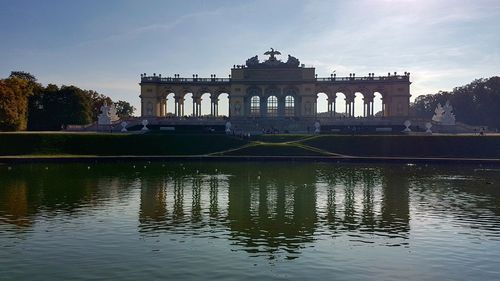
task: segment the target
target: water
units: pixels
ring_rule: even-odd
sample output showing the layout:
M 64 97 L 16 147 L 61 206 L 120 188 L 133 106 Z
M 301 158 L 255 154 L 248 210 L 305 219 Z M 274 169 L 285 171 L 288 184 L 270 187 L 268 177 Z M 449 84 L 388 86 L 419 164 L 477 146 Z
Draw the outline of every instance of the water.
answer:
M 0 280 L 312 280 L 498 280 L 500 275 L 500 170 L 477 167 L 418 166 L 405 165 L 374 166 L 335 164 L 295 163 L 125 163 L 121 164 L 90 164 L 0 166 Z

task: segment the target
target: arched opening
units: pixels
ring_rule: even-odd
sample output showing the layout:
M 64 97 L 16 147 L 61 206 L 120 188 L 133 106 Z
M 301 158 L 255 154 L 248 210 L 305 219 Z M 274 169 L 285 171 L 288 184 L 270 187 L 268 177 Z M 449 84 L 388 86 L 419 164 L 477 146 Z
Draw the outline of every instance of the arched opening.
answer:
M 285 109 L 284 113 L 286 117 L 294 116 L 295 110 L 295 98 L 292 96 L 286 96 L 285 99 Z
M 188 93 L 184 95 L 184 111 L 182 116 L 193 116 L 193 112 L 194 112 L 193 108 L 194 104 L 193 99 L 193 95 L 192 93 Z
M 316 115 L 319 117 L 329 117 L 328 108 L 328 96 L 324 93 L 319 93 L 317 94 L 316 105 Z
M 166 117 L 174 117 L 175 115 L 175 94 L 173 93 L 169 93 L 166 97 Z
M 276 96 L 269 96 L 267 100 L 267 116 L 272 117 L 276 117 L 278 112 L 278 101 Z
M 346 117 L 346 95 L 343 93 L 339 92 L 337 93 L 336 94 L 335 104 L 334 106 L 335 116 L 338 117 Z
M 223 93 L 218 96 L 218 101 L 217 112 L 216 116 L 224 116 L 228 117 L 229 115 L 229 96 L 227 93 Z
M 364 103 L 363 94 L 359 92 L 356 92 L 355 95 L 354 101 L 353 116 L 356 117 L 363 117 L 364 115 Z
M 260 97 L 258 96 L 252 96 L 250 102 L 250 114 L 253 116 L 259 116 L 260 114 Z
M 382 99 L 383 99 L 382 95 L 380 92 L 376 92 L 374 93 L 373 110 L 373 116 L 378 117 L 383 117 L 383 103 Z
M 201 116 L 210 116 L 211 114 L 211 94 L 209 93 L 203 93 L 201 96 Z

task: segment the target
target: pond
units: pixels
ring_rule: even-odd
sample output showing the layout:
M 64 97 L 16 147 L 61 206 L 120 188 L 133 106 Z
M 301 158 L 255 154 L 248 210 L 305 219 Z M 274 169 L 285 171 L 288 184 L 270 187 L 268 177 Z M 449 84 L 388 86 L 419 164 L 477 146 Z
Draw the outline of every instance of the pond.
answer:
M 44 164 L 0 166 L 0 280 L 320 280 L 497 280 L 500 273 L 500 169 L 476 166 L 367 165 L 320 163 L 212 163 L 200 162 L 152 163 L 129 162 L 109 164 Z

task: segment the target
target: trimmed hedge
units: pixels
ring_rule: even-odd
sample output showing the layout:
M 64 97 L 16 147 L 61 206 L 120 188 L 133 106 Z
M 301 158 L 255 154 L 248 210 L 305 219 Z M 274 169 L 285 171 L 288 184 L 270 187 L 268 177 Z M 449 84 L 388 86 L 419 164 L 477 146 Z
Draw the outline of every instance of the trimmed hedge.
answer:
M 236 138 L 224 135 L 210 134 L 181 134 L 177 135 L 171 134 L 146 134 L 142 135 L 124 134 L 84 134 L 62 133 L 12 133 L 7 134 L 0 134 L 0 155 L 49 155 L 60 154 L 83 155 L 198 155 L 221 151 L 241 146 L 247 143 L 246 141 Z
M 302 141 L 303 144 L 330 152 L 354 156 L 409 157 L 431 157 L 484 158 L 500 158 L 500 136 L 473 136 L 447 135 L 425 136 L 340 136 L 324 135 Z

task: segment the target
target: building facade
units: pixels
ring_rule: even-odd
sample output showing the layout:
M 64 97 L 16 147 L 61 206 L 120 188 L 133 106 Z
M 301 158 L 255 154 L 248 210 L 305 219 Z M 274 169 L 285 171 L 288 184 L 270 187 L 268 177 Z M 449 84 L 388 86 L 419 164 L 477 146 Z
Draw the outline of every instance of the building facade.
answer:
M 167 115 L 167 98 L 174 98 L 175 109 L 169 109 L 177 116 L 185 116 L 184 103 L 186 95 L 191 93 L 193 101 L 192 116 L 201 116 L 202 97 L 210 96 L 211 104 L 211 116 L 219 116 L 219 95 L 228 93 L 229 99 L 229 118 L 254 117 L 278 118 L 285 117 L 317 117 L 317 96 L 322 93 L 327 95 L 328 111 L 327 117 L 336 117 L 337 112 L 342 112 L 344 117 L 354 117 L 354 105 L 356 94 L 361 94 L 363 98 L 363 117 L 375 117 L 374 106 L 374 99 L 376 92 L 382 96 L 382 116 L 386 118 L 393 117 L 407 117 L 409 113 L 410 91 L 410 74 L 406 72 L 402 75 L 392 74 L 385 76 L 375 76 L 372 72 L 362 78 L 352 74 L 347 77 L 337 77 L 334 73 L 328 77 L 318 78 L 314 68 L 301 65 L 298 59 L 289 55 L 287 61 L 281 61 L 276 57 L 281 53 L 272 49 L 264 54 L 270 57 L 261 63 L 257 56 L 248 59 L 244 65 L 234 65 L 229 78 L 219 78 L 212 74 L 210 78 L 199 78 L 196 74 L 191 78 L 183 78 L 176 74 L 172 77 L 164 77 L 157 75 L 149 76 L 145 74 L 141 74 L 141 117 L 163 117 Z M 340 93 L 345 99 L 345 108 L 337 108 L 336 100 Z

